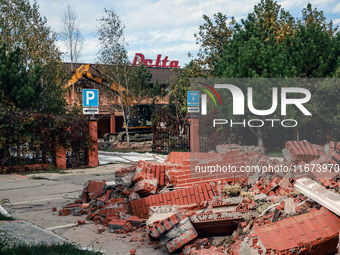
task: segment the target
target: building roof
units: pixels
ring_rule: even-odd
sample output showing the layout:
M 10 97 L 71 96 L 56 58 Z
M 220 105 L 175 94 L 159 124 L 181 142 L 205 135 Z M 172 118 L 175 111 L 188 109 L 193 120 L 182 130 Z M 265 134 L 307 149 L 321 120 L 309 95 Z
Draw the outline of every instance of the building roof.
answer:
M 150 81 L 152 84 L 156 82 L 158 79 L 158 83 L 161 84 L 167 84 L 170 80 L 175 78 L 178 73 L 178 69 L 163 68 L 159 68 L 147 67 L 147 68 L 150 72 L 152 75 L 151 81 Z
M 153 67 L 147 67 L 148 71 L 149 70 L 152 75 L 150 82 L 152 84 L 158 81 L 159 84 L 163 85 L 167 84 L 167 82 L 175 78 L 178 73 L 178 69 L 165 68 Z M 64 63 L 65 66 L 68 72 L 70 72 L 70 73 L 80 67 L 80 66 L 84 64 L 81 63 L 75 63 L 73 64 L 73 68 L 74 70 L 71 70 L 71 63 Z M 91 69 L 91 73 L 92 73 L 97 76 L 101 75 L 93 69 Z M 97 64 L 92 64 L 93 66 L 99 70 L 101 65 Z

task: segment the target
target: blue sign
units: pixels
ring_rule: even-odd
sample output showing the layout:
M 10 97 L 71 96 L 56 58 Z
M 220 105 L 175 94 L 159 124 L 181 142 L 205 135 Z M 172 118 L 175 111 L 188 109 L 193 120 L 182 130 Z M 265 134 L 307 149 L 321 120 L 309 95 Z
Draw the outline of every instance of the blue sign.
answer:
M 99 107 L 99 102 L 98 89 L 83 89 L 83 107 Z
M 187 104 L 189 106 L 199 106 L 199 91 L 188 91 Z

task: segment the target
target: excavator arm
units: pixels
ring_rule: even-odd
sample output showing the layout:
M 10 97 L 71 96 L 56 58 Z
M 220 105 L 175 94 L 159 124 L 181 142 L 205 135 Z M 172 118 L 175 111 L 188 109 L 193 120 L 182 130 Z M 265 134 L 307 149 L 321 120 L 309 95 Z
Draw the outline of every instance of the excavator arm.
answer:
M 99 73 L 101 72 L 92 65 L 90 64 L 85 64 L 83 65 L 82 65 L 74 71 L 72 76 L 70 80 L 65 84 L 65 88 L 67 88 L 71 86 L 82 78 L 85 78 L 89 80 L 93 81 L 99 84 L 108 86 L 111 89 L 122 96 L 123 101 L 125 105 L 129 104 L 132 107 L 133 103 L 131 99 L 129 97 L 128 103 L 127 101 L 125 93 L 126 93 L 126 89 L 118 84 L 119 83 L 112 83 L 108 82 L 101 78 L 95 75 L 90 72 L 90 68 L 94 69 L 95 70 Z
M 151 115 L 153 111 L 148 105 L 134 105 L 132 100 L 126 96 L 126 89 L 118 83 L 113 82 L 109 82 L 98 76 L 90 72 L 91 68 L 99 74 L 103 74 L 92 65 L 90 64 L 84 64 L 75 70 L 70 80 L 65 84 L 65 88 L 68 88 L 74 84 L 82 78 L 84 78 L 108 87 L 112 90 L 120 95 L 126 107 L 128 105 L 132 106 L 132 111 L 136 113 L 131 115 L 134 115 L 130 117 L 131 123 L 128 128 L 129 130 L 129 134 L 133 136 L 135 140 L 136 139 L 144 140 L 145 139 L 149 140 L 152 139 L 151 124 Z M 121 131 L 115 134 L 108 133 L 104 135 L 104 140 L 108 140 L 117 139 L 123 142 L 126 136 L 126 131 Z M 125 122 L 122 128 L 125 129 Z

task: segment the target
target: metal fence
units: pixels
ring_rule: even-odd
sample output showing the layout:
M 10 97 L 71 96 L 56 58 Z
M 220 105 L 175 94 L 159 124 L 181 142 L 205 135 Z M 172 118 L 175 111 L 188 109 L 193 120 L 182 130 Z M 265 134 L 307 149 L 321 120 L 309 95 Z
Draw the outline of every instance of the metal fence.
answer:
M 18 143 L 17 145 L 12 145 L 11 147 L 5 148 L 0 149 L 0 167 L 3 166 L 28 165 L 33 164 L 44 164 L 48 163 L 52 164 L 54 160 L 55 156 L 55 151 L 51 147 L 47 145 L 43 147 L 37 146 L 35 145 L 34 141 L 29 143 L 27 142 L 23 144 Z
M 173 151 L 177 151 L 190 152 L 190 124 L 172 123 L 171 127 L 157 127 L 153 133 L 153 137 L 152 152 L 157 153 L 162 153 L 167 154 Z
M 66 153 L 66 167 L 69 168 L 74 168 L 78 167 L 87 166 L 89 161 L 89 159 L 88 150 L 84 151 L 79 149 L 79 145 L 75 144 L 72 144 L 72 146 L 71 150 L 67 150 Z
M 5 150 L 0 150 L 0 167 L 6 167 L 21 166 L 37 164 L 46 164 L 55 165 L 55 160 L 56 156 L 55 149 L 49 146 L 43 148 L 41 147 L 35 147 L 28 143 L 17 145 Z M 72 148 L 66 151 L 66 164 L 67 168 L 71 168 L 80 167 L 88 165 L 89 159 L 88 154 L 88 150 L 80 150 L 76 144 L 72 144 Z

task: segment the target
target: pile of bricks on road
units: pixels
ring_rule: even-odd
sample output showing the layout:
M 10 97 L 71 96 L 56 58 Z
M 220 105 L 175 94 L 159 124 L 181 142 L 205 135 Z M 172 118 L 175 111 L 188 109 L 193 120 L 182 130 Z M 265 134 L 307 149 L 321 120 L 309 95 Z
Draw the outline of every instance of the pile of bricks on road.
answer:
M 324 146 L 315 145 L 305 141 L 288 141 L 283 151 L 284 161 L 270 159 L 262 154 L 257 148 L 234 145 L 219 145 L 214 153 L 199 153 L 173 152 L 169 154 L 166 162 L 149 162 L 140 160 L 137 166 L 123 168 L 116 172 L 111 181 L 87 181 L 79 200 L 69 204 L 59 211 L 59 215 L 76 215 L 87 214 L 86 218 L 99 224 L 98 233 L 107 230 L 114 233 L 124 234 L 144 227 L 148 233 L 150 240 L 158 240 L 168 253 L 180 251 L 184 254 L 318 254 L 334 254 L 338 251 L 340 224 L 340 212 L 333 208 L 340 208 L 339 181 L 338 174 L 340 159 L 340 143 L 332 142 Z M 213 246 L 209 241 L 209 237 L 223 234 L 227 238 L 223 243 Z M 313 192 L 310 187 L 303 187 L 305 180 L 317 190 L 325 189 L 331 193 Z M 223 171 L 223 166 L 234 166 L 230 171 Z M 241 171 L 246 167 L 255 171 Z M 288 169 L 288 171 L 277 171 L 277 169 Z

